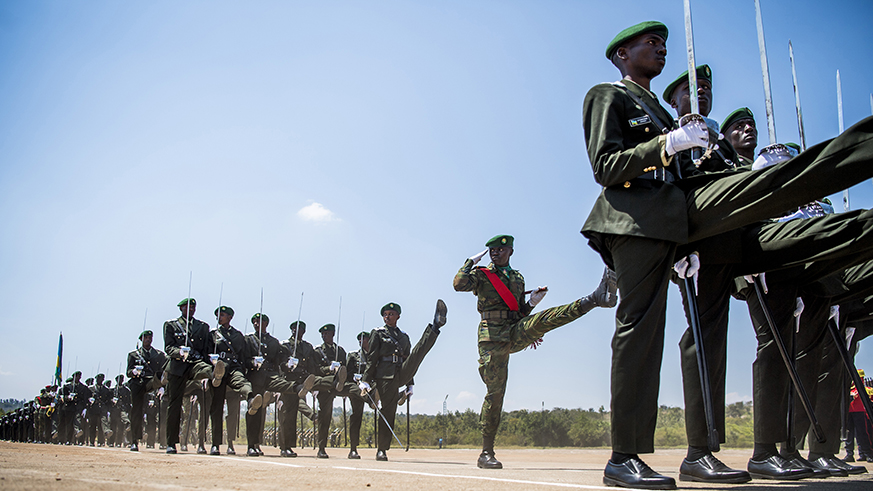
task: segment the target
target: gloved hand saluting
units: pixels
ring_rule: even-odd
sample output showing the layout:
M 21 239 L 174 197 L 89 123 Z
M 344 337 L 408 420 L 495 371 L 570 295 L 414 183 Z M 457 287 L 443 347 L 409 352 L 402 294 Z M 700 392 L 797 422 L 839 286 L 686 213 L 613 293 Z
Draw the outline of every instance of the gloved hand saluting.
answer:
M 472 256 L 469 259 L 474 262 L 473 263 L 474 265 L 478 263 L 489 251 L 490 250 L 486 248 L 485 250 Z

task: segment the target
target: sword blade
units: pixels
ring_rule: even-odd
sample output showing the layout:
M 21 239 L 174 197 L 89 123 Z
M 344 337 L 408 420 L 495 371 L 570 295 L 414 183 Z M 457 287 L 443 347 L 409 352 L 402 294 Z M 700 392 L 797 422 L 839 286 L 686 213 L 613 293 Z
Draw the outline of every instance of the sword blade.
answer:
M 683 0 L 685 24 L 687 59 L 688 64 L 689 92 L 691 99 L 691 112 L 695 114 L 699 114 L 699 102 L 696 72 L 696 64 L 694 50 L 693 32 L 691 12 L 690 0 Z
M 844 131 L 844 127 L 843 108 L 840 73 L 838 69 L 836 73 L 837 95 L 838 116 L 839 132 L 841 135 Z M 847 189 L 843 191 L 843 202 L 844 212 L 850 210 L 849 190 Z
M 756 16 L 756 23 L 761 64 L 765 99 L 765 108 L 768 125 L 769 143 L 773 144 L 777 143 L 774 117 L 771 92 L 768 61 L 766 51 L 760 2 L 759 0 L 755 0 Z
M 793 48 L 791 41 L 789 39 L 789 55 L 791 66 L 792 75 L 795 98 L 796 111 L 801 150 L 806 151 L 806 144 L 800 97 L 799 93 L 798 82 L 796 71 L 795 60 Z

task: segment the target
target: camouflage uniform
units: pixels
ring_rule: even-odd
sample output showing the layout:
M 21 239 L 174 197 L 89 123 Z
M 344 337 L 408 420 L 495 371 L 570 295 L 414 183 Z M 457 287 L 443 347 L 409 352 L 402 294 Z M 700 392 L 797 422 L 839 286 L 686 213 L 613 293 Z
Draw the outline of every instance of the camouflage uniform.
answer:
M 480 414 L 480 426 L 484 438 L 493 440 L 499 426 L 508 375 L 509 355 L 522 350 L 551 330 L 569 323 L 585 314 L 590 308 L 583 308 L 583 299 L 564 305 L 546 309 L 534 315 L 529 315 L 533 309 L 524 299 L 524 278 L 519 272 L 508 267 L 502 269 L 492 263 L 487 267 L 500 278 L 518 302 L 519 312 L 511 312 L 483 271 L 474 268 L 474 260 L 468 259 L 456 275 L 453 282 L 455 291 L 471 291 L 478 297 L 477 308 L 482 315 L 478 330 L 479 372 L 487 390 Z

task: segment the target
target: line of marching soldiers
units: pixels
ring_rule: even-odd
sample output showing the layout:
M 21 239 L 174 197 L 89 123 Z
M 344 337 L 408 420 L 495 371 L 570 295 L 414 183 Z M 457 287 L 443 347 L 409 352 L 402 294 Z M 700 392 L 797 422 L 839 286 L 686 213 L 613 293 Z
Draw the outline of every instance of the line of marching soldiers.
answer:
M 334 341 L 336 326 L 325 323 L 319 330 L 323 343 L 316 347 L 303 339 L 307 324 L 298 320 L 290 325 L 291 337 L 281 342 L 268 332 L 269 317 L 258 312 L 250 318 L 255 332 L 245 335 L 230 325 L 235 311 L 225 305 L 214 310 L 218 325 L 213 329 L 195 317 L 196 299 L 187 298 L 178 303 L 181 317 L 164 322 L 165 353 L 153 347 L 153 331 L 143 330 L 139 337 L 141 345 L 128 354 L 126 377 L 119 373 L 114 386 L 100 374 L 81 383 L 81 372 L 75 372 L 62 387 L 46 386 L 37 398 L 3 417 L 0 438 L 5 440 L 64 444 L 121 446 L 127 444 L 137 452 L 146 427 L 148 449 L 158 443 L 170 453 L 187 450 L 188 437 L 198 439 L 198 453 L 205 453 L 206 429 L 211 423 L 211 455 L 218 455 L 223 441 L 225 407 L 227 403 L 227 455 L 236 454 L 232 443 L 237 437 L 241 400 L 246 400 L 247 456 L 263 455 L 260 445 L 265 435 L 266 406 L 275 401 L 279 429 L 272 433 L 284 457 L 295 457 L 298 437 L 305 445 L 314 441 L 318 446 L 317 458 L 327 458 L 326 447 L 329 440 L 334 447 L 339 439 L 337 430 L 330 432 L 335 397 L 348 397 L 351 407 L 349 434 L 351 447 L 348 457 L 356 460 L 365 404 L 369 404 L 379 416 L 377 460 L 387 460 L 386 451 L 390 448 L 396 409 L 412 395 L 414 373 L 434 343 L 445 320 L 446 304 L 438 300 L 433 323 L 428 325 L 419 342 L 413 348 L 407 335 L 397 327 L 401 309 L 397 303 L 386 304 L 381 311 L 385 326 L 357 334 L 358 350 L 348 353 Z M 315 430 L 297 430 L 298 414 L 318 424 Z M 311 391 L 318 402 L 318 413 L 306 403 L 306 395 Z

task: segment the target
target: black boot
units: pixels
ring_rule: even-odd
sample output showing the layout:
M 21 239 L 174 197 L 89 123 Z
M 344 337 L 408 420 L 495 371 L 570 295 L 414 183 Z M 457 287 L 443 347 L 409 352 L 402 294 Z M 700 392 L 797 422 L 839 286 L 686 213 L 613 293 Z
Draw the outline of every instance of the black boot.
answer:
M 494 436 L 483 436 L 483 450 L 478 459 L 477 466 L 484 469 L 503 469 L 502 463 L 495 458 L 494 448 Z

